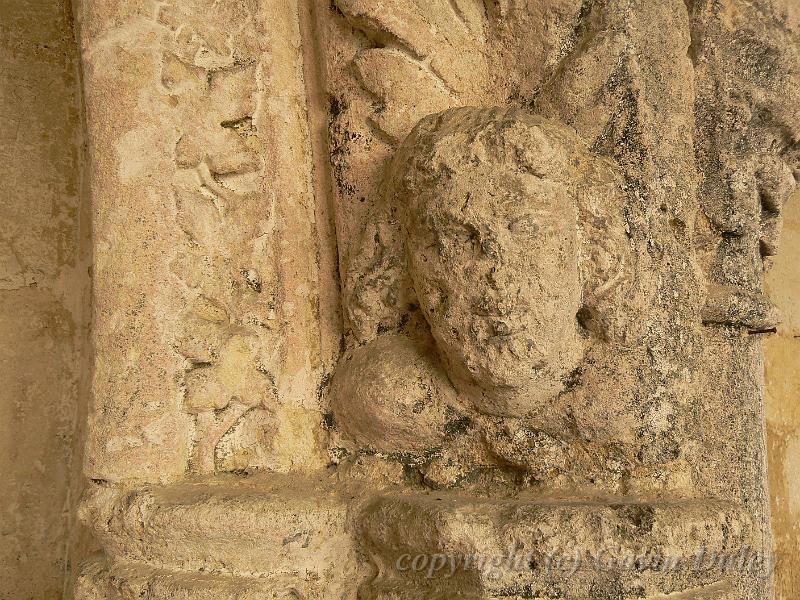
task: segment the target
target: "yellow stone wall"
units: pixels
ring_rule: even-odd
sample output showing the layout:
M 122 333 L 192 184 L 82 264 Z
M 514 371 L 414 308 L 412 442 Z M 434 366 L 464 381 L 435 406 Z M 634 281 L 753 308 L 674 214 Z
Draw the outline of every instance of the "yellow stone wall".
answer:
M 773 516 L 773 527 L 776 539 L 777 566 L 776 577 L 776 600 L 795 600 L 800 597 L 800 483 L 800 264 L 800 194 L 796 194 L 785 208 L 785 225 L 780 252 L 766 279 L 769 295 L 783 311 L 783 322 L 777 335 L 771 337 L 765 344 L 767 422 L 769 456 L 769 468 Z

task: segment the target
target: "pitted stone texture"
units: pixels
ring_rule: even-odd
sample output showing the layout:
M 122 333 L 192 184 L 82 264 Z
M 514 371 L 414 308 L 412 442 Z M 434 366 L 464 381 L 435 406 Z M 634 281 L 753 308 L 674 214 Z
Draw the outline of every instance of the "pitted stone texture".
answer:
M 479 501 L 440 492 L 414 496 L 392 495 L 375 500 L 365 508 L 361 522 L 363 543 L 376 568 L 376 575 L 360 588 L 365 599 L 467 598 L 477 600 L 496 598 L 559 598 L 564 600 L 658 598 L 736 598 L 737 566 L 712 566 L 708 556 L 715 551 L 755 571 L 766 568 L 761 548 L 754 547 L 753 528 L 745 512 L 730 504 L 715 501 L 649 502 L 579 502 L 525 498 Z
M 302 585 L 286 594 L 319 593 L 298 567 L 326 568 L 303 553 L 314 547 L 333 565 L 331 539 L 347 545 L 347 499 L 319 497 L 314 483 L 284 479 L 271 491 L 247 490 L 226 480 L 213 490 L 174 488 L 123 491 L 130 480 L 182 479 L 187 470 L 307 470 L 323 466 L 325 436 L 350 436 L 360 452 L 330 469 L 343 479 L 363 468 L 373 493 L 390 484 L 416 489 L 463 486 L 464 497 L 423 501 L 401 496 L 361 517 L 377 576 L 363 593 L 409 600 L 432 582 L 390 576 L 397 548 L 496 550 L 515 536 L 550 549 L 576 535 L 582 545 L 661 543 L 678 552 L 702 542 L 769 547 L 759 337 L 775 319 L 760 290 L 762 271 L 777 247 L 781 205 L 797 155 L 795 40 L 776 1 L 405 0 L 265 3 L 171 2 L 87 5 L 84 64 L 95 220 L 97 353 L 88 474 L 113 481 L 86 513 L 114 561 L 147 563 L 143 581 L 158 591 L 164 569 L 175 574 L 167 587 L 203 578 L 213 590 L 221 578 L 286 576 Z M 565 598 L 730 596 L 763 600 L 769 596 L 770 578 L 742 573 L 731 592 L 709 577 L 581 573 L 563 589 L 545 591 Z M 530 597 L 548 582 L 490 578 L 475 568 L 433 590 L 442 597 Z M 334 378 L 330 419 L 319 412 L 339 343 L 336 325 L 324 353 L 322 322 L 339 314 L 320 300 L 319 287 L 337 288 L 340 271 L 345 287 L 344 359 Z M 326 205 L 330 161 L 341 268 L 318 271 L 317 218 Z M 509 218 L 510 196 L 544 218 L 535 226 Z M 354 583 L 359 554 L 353 550 L 328 572 Z M 497 500 L 531 488 L 555 500 Z M 330 94 L 330 149 L 324 139 L 326 93 Z M 498 475 L 488 486 L 479 478 L 492 468 Z M 453 416 L 446 399 L 459 392 Z M 315 14 L 325 31 L 308 26 Z
M 437 103 L 513 106 L 572 126 L 593 152 L 615 161 L 624 181 L 624 232 L 632 255 L 633 284 L 622 298 L 628 305 L 620 337 L 596 335 L 566 390 L 541 412 L 520 418 L 519 435 L 500 422 L 496 430 L 511 434 L 494 442 L 495 455 L 510 456 L 521 471 L 544 463 L 556 466 L 535 484 L 551 491 L 563 482 L 559 464 L 572 464 L 571 483 L 622 496 L 720 497 L 749 507 L 759 544 L 769 545 L 759 339 L 774 327 L 776 315 L 761 287 L 761 277 L 775 251 L 782 201 L 791 187 L 790 171 L 798 165 L 796 112 L 797 70 L 796 13 L 786 1 L 684 2 L 680 0 L 587 3 L 531 0 L 487 3 L 485 12 L 472 12 L 472 2 L 449 2 L 338 3 L 329 10 L 327 31 L 332 48 L 327 80 L 333 97 L 331 134 L 339 232 L 346 282 L 360 277 L 362 253 L 384 270 L 366 299 L 372 306 L 387 300 L 405 308 L 416 291 L 412 286 L 392 285 L 407 269 L 388 249 L 404 243 L 399 210 L 380 218 L 392 156 L 400 145 L 398 131 L 414 122 L 407 115 L 430 108 L 414 98 L 432 98 Z M 442 25 L 455 13 L 465 55 L 484 55 L 486 63 L 473 62 L 475 88 L 452 88 L 448 71 L 428 68 L 448 55 L 454 37 Z M 421 333 L 414 308 L 407 319 L 382 315 L 364 337 L 357 314 L 348 325 L 359 340 L 388 332 Z M 597 471 L 556 454 L 566 437 L 575 454 L 600 459 Z M 770 581 L 749 577 L 743 597 L 768 597 Z M 382 70 L 386 48 L 404 53 L 405 69 Z M 579 321 L 593 334 L 596 315 L 584 310 Z M 557 413 L 569 416 L 559 423 L 548 419 Z M 368 233 L 357 241 L 353 232 L 363 228 Z M 533 35 L 540 45 L 519 43 Z M 437 84 L 449 88 L 450 96 L 437 92 Z M 535 26 L 541 22 L 548 23 L 540 35 Z M 461 36 L 464 30 L 483 34 Z
M 194 600 L 261 600 L 283 598 L 323 598 L 323 595 L 309 596 L 293 595 L 291 584 L 276 591 L 274 583 L 250 578 L 230 577 L 208 574 L 181 572 L 153 568 L 142 564 L 119 562 L 110 564 L 103 557 L 96 557 L 85 562 L 76 583 L 74 600 L 138 600 L 145 597 L 151 600 L 174 600 L 190 598 Z
M 387 185 L 388 205 L 399 207 L 406 240 L 405 248 L 412 285 L 447 370 L 457 387 L 466 391 L 478 409 L 491 414 L 518 415 L 527 411 L 530 403 L 543 402 L 563 389 L 563 380 L 577 365 L 583 351 L 576 316 L 580 308 L 581 292 L 577 255 L 578 235 L 576 196 L 573 186 L 581 178 L 574 164 L 580 164 L 581 143 L 566 130 L 522 112 L 455 110 L 422 120 L 398 151 Z
M 335 423 L 340 431 L 361 446 L 373 450 L 386 453 L 419 452 L 441 445 L 444 440 L 448 409 L 457 403 L 456 394 L 439 365 L 433 348 L 420 348 L 405 336 L 389 335 L 380 338 L 374 343 L 356 349 L 351 356 L 346 356 L 332 383 L 331 404 Z
M 405 461 L 412 449 L 418 462 L 435 457 L 419 470 L 435 485 L 457 486 L 483 467 L 506 469 L 504 476 L 560 489 L 593 487 L 607 493 L 621 493 L 633 482 L 640 490 L 690 487 L 690 469 L 678 449 L 684 418 L 677 404 L 690 400 L 666 397 L 663 388 L 689 372 L 676 367 L 668 377 L 662 372 L 667 364 L 689 364 L 688 349 L 668 336 L 663 323 L 647 325 L 640 317 L 650 309 L 651 282 L 635 279 L 646 265 L 633 253 L 629 217 L 635 203 L 614 164 L 590 151 L 574 131 L 555 120 L 542 118 L 522 109 L 459 108 L 424 118 L 403 143 L 386 172 L 381 196 L 363 229 L 361 249 L 348 267 L 344 304 L 355 336 L 366 344 L 352 352 L 371 362 L 358 374 L 374 381 L 353 381 L 349 356 L 342 361 L 329 397 L 334 415 L 358 414 L 361 431 L 356 433 L 345 418 L 334 419 L 334 425 L 366 450 L 417 426 L 416 445 L 379 445 L 381 452 Z M 465 424 L 443 439 L 441 417 L 412 414 L 404 419 L 386 419 L 414 401 L 402 379 L 427 378 L 432 367 L 443 371 L 454 386 Z M 380 375 L 396 368 L 400 355 L 383 350 L 404 336 L 401 346 L 422 355 L 433 345 L 437 358 L 418 370 L 411 351 L 401 377 Z M 504 443 L 499 424 L 480 425 L 486 417 L 518 418 L 514 427 L 524 438 Z M 697 315 L 680 314 L 689 334 L 697 335 Z M 665 348 L 655 357 L 648 347 L 658 343 Z M 364 389 L 384 389 L 366 399 Z M 672 249 L 685 260 L 686 246 Z M 680 273 L 680 290 L 690 286 Z M 648 418 L 647 411 L 662 413 L 659 418 Z M 677 282 L 671 298 L 680 298 Z
M 110 566 L 102 559 L 94 559 L 86 564 L 77 584 L 75 600 L 138 600 L 143 597 L 153 600 L 175 600 L 189 598 L 196 600 L 332 600 L 326 593 L 304 593 L 290 585 L 286 587 L 254 578 L 222 577 L 213 575 L 189 574 L 154 569 L 130 563 L 118 563 Z M 738 600 L 741 596 L 727 583 L 720 583 L 682 593 L 648 596 L 644 600 Z M 524 590 L 520 594 L 504 591 L 486 596 L 475 596 L 460 588 L 458 582 L 453 581 L 440 593 L 428 593 L 423 597 L 427 600 L 450 600 L 455 597 L 471 600 L 525 600 L 536 598 Z M 618 595 L 618 587 L 612 584 L 605 588 L 596 588 L 594 598 L 602 598 L 604 593 L 615 599 L 630 600 L 643 600 L 642 596 L 638 594 L 630 598 Z M 395 600 L 405 597 L 390 589 L 383 589 L 381 600 Z M 553 596 L 545 596 L 546 600 L 551 600 Z
M 93 217 L 96 285 L 93 291 L 95 363 L 85 471 L 90 478 L 114 481 L 164 482 L 178 480 L 188 471 L 207 474 L 222 470 L 311 470 L 323 466 L 322 418 L 317 391 L 324 376 L 320 320 L 318 263 L 320 252 L 317 232 L 298 2 L 188 2 L 168 0 L 120 7 L 101 1 L 81 3 L 83 63 Z M 250 427 L 257 409 L 278 417 L 261 420 L 263 427 Z
M 380 328 L 395 326 L 419 303 L 451 381 L 481 413 L 520 416 L 557 395 L 582 358 L 585 343 L 580 334 L 579 315 L 603 337 L 620 333 L 618 301 L 627 280 L 622 191 L 611 165 L 590 154 L 584 143 L 567 127 L 520 110 L 455 109 L 424 119 L 401 145 L 384 183 L 384 203 L 364 232 L 362 251 L 351 265 L 346 289 L 348 314 L 358 336 L 370 340 Z

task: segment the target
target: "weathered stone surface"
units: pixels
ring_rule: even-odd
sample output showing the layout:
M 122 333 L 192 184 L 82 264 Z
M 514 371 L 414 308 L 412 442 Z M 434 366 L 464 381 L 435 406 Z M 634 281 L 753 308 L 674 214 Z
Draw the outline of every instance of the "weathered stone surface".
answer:
M 457 401 L 455 392 L 439 366 L 433 348 L 420 348 L 405 336 L 385 336 L 376 343 L 356 349 L 345 361 L 333 382 L 331 392 L 334 422 L 343 433 L 363 447 L 385 453 L 399 453 L 418 452 L 440 445 L 444 441 L 448 410 L 452 410 Z
M 268 465 L 276 470 L 313 469 L 321 464 L 321 416 L 316 397 L 323 370 L 317 255 L 316 211 L 312 198 L 311 160 L 296 3 L 150 3 L 149 10 L 121 10 L 102 1 L 81 4 L 83 51 L 94 218 L 96 352 L 86 471 L 92 479 L 158 481 L 176 480 L 188 471 L 207 473 L 240 466 L 240 461 L 217 460 L 216 444 L 234 427 L 241 446 L 262 445 L 275 458 Z M 244 426 L 239 419 L 256 407 L 277 415 L 273 432 Z M 261 461 L 245 467 L 262 468 L 268 463 Z
M 424 119 L 399 149 L 386 184 L 388 209 L 399 218 L 405 239 L 406 269 L 418 303 L 429 326 L 451 381 L 484 413 L 519 416 L 563 391 L 570 374 L 577 368 L 584 350 L 576 317 L 581 311 L 598 314 L 595 280 L 626 276 L 618 271 L 598 277 L 598 267 L 583 259 L 598 242 L 578 216 L 598 185 L 613 194 L 614 175 L 611 166 L 594 161 L 571 131 L 522 111 L 460 109 Z M 621 202 L 615 206 L 613 195 L 605 198 L 608 214 L 618 213 L 621 224 Z M 358 280 L 352 301 L 357 302 L 363 283 Z M 374 281 L 375 271 L 357 275 Z M 365 325 L 353 317 L 356 328 Z
M 341 1 L 331 10 L 326 25 L 333 51 L 327 73 L 333 96 L 331 133 L 340 247 L 346 283 L 345 307 L 354 344 L 400 333 L 414 340 L 435 339 L 445 371 L 466 400 L 465 374 L 452 367 L 470 353 L 468 320 L 454 325 L 429 310 L 438 295 L 419 292 L 427 252 L 439 253 L 455 236 L 431 224 L 450 204 L 450 194 L 487 162 L 497 161 L 490 173 L 463 185 L 463 192 L 492 188 L 486 181 L 519 163 L 498 154 L 480 157 L 468 135 L 449 150 L 428 151 L 426 137 L 415 132 L 401 144 L 401 128 L 411 129 L 413 111 L 429 110 L 418 98 L 431 99 L 436 107 L 469 105 L 515 107 L 573 127 L 593 156 L 612 160 L 621 180 L 618 205 L 605 196 L 597 203 L 606 210 L 577 215 L 576 222 L 595 223 L 598 212 L 622 227 L 598 227 L 612 236 L 589 236 L 589 249 L 613 251 L 588 257 L 587 264 L 608 264 L 608 256 L 629 253 L 629 280 L 602 310 L 576 310 L 584 349 L 561 393 L 520 395 L 543 410 L 502 411 L 486 402 L 466 406 L 459 437 L 412 456 L 353 456 L 358 473 L 400 462 L 403 481 L 422 486 L 463 487 L 477 493 L 505 489 L 570 490 L 577 497 L 599 493 L 630 496 L 720 497 L 749 508 L 757 547 L 768 547 L 759 351 L 760 337 L 773 329 L 779 318 L 760 285 L 765 263 L 776 250 L 782 206 L 793 185 L 798 127 L 791 107 L 797 103 L 796 34 L 785 26 L 790 13 L 781 3 L 632 2 L 583 4 L 564 2 L 491 3 L 483 12 L 469 2 L 389 3 L 380 6 Z M 458 282 L 437 297 L 470 298 L 485 282 L 472 261 L 454 261 L 440 271 L 438 281 Z M 450 46 L 456 38 L 471 63 L 471 87 L 451 74 Z M 488 362 L 476 387 L 493 384 L 491 368 L 504 369 L 483 343 L 472 352 Z M 769 585 L 753 576 L 743 584 L 747 597 L 768 595 Z M 550 24 L 539 46 L 521 43 L 540 22 Z M 497 212 L 489 208 L 472 228 L 492 227 Z M 570 273 L 562 268 L 556 294 L 572 289 Z M 598 288 L 618 280 L 599 268 Z M 451 113 L 418 126 L 436 130 Z M 404 53 L 402 69 L 385 66 Z M 433 232 L 429 239 L 414 238 L 415 230 Z M 412 164 L 400 178 L 395 175 L 403 162 Z M 438 180 L 433 169 L 427 163 L 445 166 Z M 616 317 L 604 323 L 604 311 Z M 556 332 L 561 321 L 549 319 Z
M 771 545 L 766 484 L 761 342 L 779 320 L 763 288 L 763 272 L 773 259 L 798 159 L 797 26 L 778 2 L 479 0 L 191 3 L 172 1 L 117 7 L 96 0 L 82 7 L 97 271 L 94 396 L 86 474 L 98 481 L 82 510 L 108 557 L 87 567 L 80 594 L 130 597 L 145 590 L 157 597 L 274 593 L 298 597 L 401 598 L 771 598 L 769 561 L 735 572 L 582 569 L 560 583 L 536 568 L 563 547 L 594 555 L 607 543 L 629 553 L 655 549 L 688 561 L 702 549 L 764 557 Z M 406 554 L 498 554 L 515 541 L 534 554 L 522 570 L 471 568 L 438 580 L 402 570 L 396 562 Z
M 375 576 L 362 585 L 363 598 L 535 598 L 629 598 L 736 597 L 734 591 L 743 571 L 761 569 L 765 557 L 752 552 L 753 532 L 748 516 L 738 507 L 714 501 L 589 503 L 519 497 L 512 500 L 481 500 L 444 493 L 433 493 L 415 496 L 389 496 L 374 500 L 364 511 L 361 522 L 366 550 L 374 564 Z
M 76 583 L 75 597 L 80 600 L 132 600 L 146 597 L 155 600 L 172 600 L 176 598 L 184 598 L 216 600 L 252 600 L 270 598 L 295 598 L 302 597 L 289 591 L 272 592 L 273 584 L 250 578 L 234 577 L 222 577 L 214 575 L 195 573 L 187 573 L 165 570 L 129 563 L 116 563 L 110 566 L 104 558 L 95 558 L 87 561 Z M 308 596 L 312 598 L 320 598 L 323 596 Z
M 350 501 L 356 489 L 336 488 L 326 480 L 279 476 L 256 476 L 244 481 L 231 477 L 134 491 L 104 487 L 94 489 L 82 508 L 83 518 L 95 531 L 105 551 L 112 560 L 110 571 L 113 577 L 126 577 L 124 569 L 119 573 L 115 563 L 138 565 L 158 570 L 187 573 L 186 582 L 203 574 L 215 574 L 220 582 L 246 577 L 258 579 L 258 589 L 268 588 L 291 596 L 292 589 L 309 597 L 345 598 L 357 579 L 359 565 L 355 540 L 352 534 Z

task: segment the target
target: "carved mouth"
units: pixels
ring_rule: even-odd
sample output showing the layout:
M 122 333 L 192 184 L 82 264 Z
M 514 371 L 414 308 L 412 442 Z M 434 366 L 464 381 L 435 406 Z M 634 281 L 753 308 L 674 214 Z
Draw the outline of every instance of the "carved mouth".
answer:
M 498 310 L 496 311 L 472 311 L 471 315 L 492 321 L 496 320 L 502 322 L 519 319 L 530 313 L 528 310 Z
M 491 329 L 491 333 L 486 339 L 486 343 L 495 346 L 502 346 L 512 348 L 512 353 L 516 355 L 515 349 L 520 349 L 519 344 L 528 348 L 528 350 L 532 349 L 534 345 L 529 336 L 528 327 L 518 321 L 507 322 L 505 319 L 501 320 L 491 319 L 488 324 Z
M 492 295 L 482 295 L 472 303 L 472 314 L 479 317 L 503 320 L 516 320 L 522 318 L 529 312 L 531 307 L 527 298 L 519 290 L 515 293 L 511 293 L 507 296 L 503 298 L 497 298 Z
M 486 302 L 485 300 L 475 304 L 471 312 L 475 316 L 491 319 L 504 320 L 514 320 L 523 317 L 530 312 L 530 307 L 517 304 L 497 304 Z
M 509 342 L 522 336 L 525 332 L 525 328 L 521 328 L 516 330 L 500 333 L 495 333 L 486 339 L 487 343 L 504 343 Z

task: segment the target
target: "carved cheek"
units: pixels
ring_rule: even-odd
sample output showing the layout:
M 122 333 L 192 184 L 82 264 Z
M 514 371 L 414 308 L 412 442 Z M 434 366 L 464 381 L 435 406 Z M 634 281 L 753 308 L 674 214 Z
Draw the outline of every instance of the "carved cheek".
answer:
M 427 280 L 423 286 L 423 291 L 420 300 L 427 314 L 431 316 L 436 315 L 441 315 L 446 310 L 448 295 L 440 286 L 436 284 L 435 280 Z
M 421 306 L 429 323 L 434 318 L 438 318 L 446 310 L 449 293 L 449 285 L 447 279 L 445 266 L 435 249 L 428 249 L 412 254 L 411 265 L 411 275 L 413 286 Z

